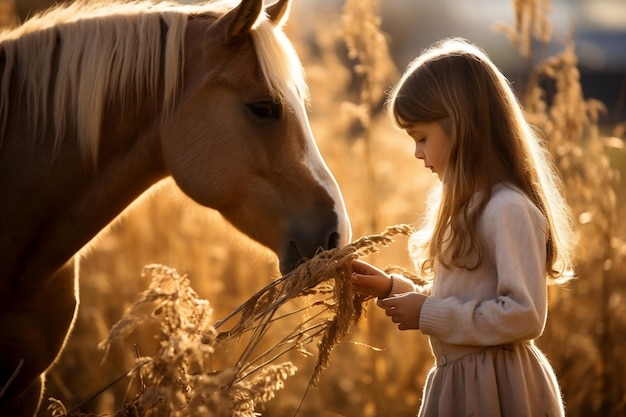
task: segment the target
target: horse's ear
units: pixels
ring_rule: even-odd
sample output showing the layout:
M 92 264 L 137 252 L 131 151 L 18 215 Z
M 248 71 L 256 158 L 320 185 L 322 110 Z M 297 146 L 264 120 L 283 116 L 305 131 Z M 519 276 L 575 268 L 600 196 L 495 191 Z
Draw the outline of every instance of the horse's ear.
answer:
M 265 10 L 268 15 L 270 20 L 277 26 L 282 26 L 287 20 L 289 15 L 291 2 L 288 0 L 279 0 L 270 6 Z
M 225 43 L 229 43 L 248 33 L 258 18 L 263 9 L 263 0 L 242 0 L 239 5 L 221 17 L 216 23 L 219 27 L 223 28 Z

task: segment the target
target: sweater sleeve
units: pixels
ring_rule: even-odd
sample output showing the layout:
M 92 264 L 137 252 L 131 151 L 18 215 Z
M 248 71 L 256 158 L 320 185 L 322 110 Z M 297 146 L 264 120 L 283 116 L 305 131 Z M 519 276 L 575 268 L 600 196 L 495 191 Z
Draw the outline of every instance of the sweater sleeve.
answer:
M 408 292 L 414 292 L 419 290 L 417 286 L 411 280 L 407 278 L 402 275 L 394 273 L 390 275 L 392 279 L 392 287 L 390 292 L 387 297 L 392 297 L 392 296 Z
M 447 344 L 487 346 L 534 339 L 542 333 L 545 323 L 547 311 L 547 294 L 545 265 L 546 257 L 546 223 L 539 211 L 529 203 L 521 204 L 514 202 L 486 208 L 482 219 L 482 228 L 485 259 L 490 258 L 496 273 L 495 292 L 491 289 L 483 297 L 450 297 L 430 296 L 423 305 L 420 316 L 420 328 L 423 333 L 436 337 Z M 456 277 L 453 272 L 447 279 L 458 280 L 450 285 L 468 285 L 464 277 Z M 475 285 L 484 285 L 485 277 L 479 275 Z
M 400 274 L 392 273 L 390 275 L 392 279 L 392 287 L 389 293 L 386 298 L 393 297 L 393 296 L 409 292 L 418 292 L 424 294 L 428 294 L 430 291 L 430 284 L 422 286 L 415 284 L 411 279 L 407 278 Z M 379 301 L 384 298 L 378 298 L 376 304 L 380 306 Z

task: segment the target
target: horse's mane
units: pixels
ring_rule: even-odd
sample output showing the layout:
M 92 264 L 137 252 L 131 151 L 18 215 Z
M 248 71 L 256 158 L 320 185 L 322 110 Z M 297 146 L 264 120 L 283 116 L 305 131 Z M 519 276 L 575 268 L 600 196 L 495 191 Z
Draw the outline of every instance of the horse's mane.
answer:
M 27 101 L 28 113 L 32 120 L 44 122 L 51 109 L 47 108 L 48 99 L 52 97 L 52 113 L 55 129 L 55 150 L 68 129 L 74 129 L 84 156 L 96 161 L 103 111 L 108 99 L 116 92 L 118 101 L 134 95 L 152 100 L 161 89 L 163 97 L 162 107 L 164 118 L 170 112 L 180 90 L 185 31 L 189 14 L 207 14 L 220 15 L 237 5 L 231 0 L 212 1 L 204 4 L 185 5 L 173 2 L 135 1 L 90 1 L 79 0 L 73 3 L 61 5 L 28 20 L 20 27 L 0 34 L 0 148 L 7 123 L 11 83 L 17 82 Z M 259 63 L 266 82 L 273 95 L 280 97 L 290 93 L 306 100 L 308 93 L 301 64 L 292 46 L 280 28 L 275 27 L 262 13 L 252 32 Z M 48 91 L 54 76 L 54 91 Z M 162 33 L 163 24 L 167 27 L 164 39 Z M 20 71 L 13 71 L 17 62 Z

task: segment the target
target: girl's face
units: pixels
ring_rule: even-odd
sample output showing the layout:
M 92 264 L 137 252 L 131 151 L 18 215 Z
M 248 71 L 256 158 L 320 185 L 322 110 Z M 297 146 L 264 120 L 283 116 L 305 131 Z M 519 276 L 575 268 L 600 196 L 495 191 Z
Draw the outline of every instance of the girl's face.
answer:
M 441 180 L 445 171 L 449 155 L 451 140 L 449 136 L 439 122 L 427 122 L 425 123 L 414 123 L 410 125 L 405 130 L 408 135 L 414 139 L 415 143 L 415 157 L 424 161 L 425 167 L 430 169 L 432 172 L 437 174 Z

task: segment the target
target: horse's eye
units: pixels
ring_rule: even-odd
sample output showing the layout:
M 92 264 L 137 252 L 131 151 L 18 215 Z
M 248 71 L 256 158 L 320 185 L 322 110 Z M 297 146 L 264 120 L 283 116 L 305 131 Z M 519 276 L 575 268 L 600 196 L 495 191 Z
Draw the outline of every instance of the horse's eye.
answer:
M 247 105 L 252 114 L 260 118 L 267 119 L 278 119 L 281 115 L 281 104 L 273 101 L 261 101 L 253 103 Z

